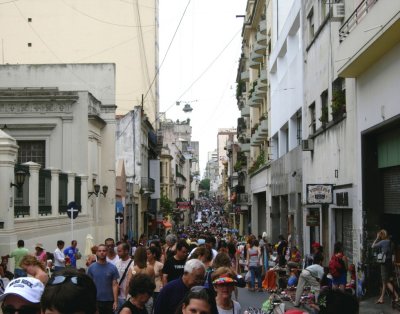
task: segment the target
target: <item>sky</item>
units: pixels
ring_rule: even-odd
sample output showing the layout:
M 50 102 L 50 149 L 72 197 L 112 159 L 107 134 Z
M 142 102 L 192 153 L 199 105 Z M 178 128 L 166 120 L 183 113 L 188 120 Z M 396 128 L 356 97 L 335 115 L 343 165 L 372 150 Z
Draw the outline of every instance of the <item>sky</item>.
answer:
M 174 121 L 190 119 L 192 128 L 192 141 L 199 141 L 200 153 L 200 170 L 203 175 L 207 161 L 207 153 L 217 148 L 217 133 L 219 128 L 237 128 L 237 119 L 240 115 L 235 96 L 236 92 L 236 78 L 239 60 L 241 53 L 241 35 L 243 24 L 243 18 L 235 15 L 244 15 L 247 1 L 243 0 L 160 0 L 160 14 L 159 33 L 160 39 L 159 66 L 160 112 L 166 112 L 166 117 Z M 190 104 L 193 109 L 192 113 L 185 113 L 181 110 L 186 103 Z M 181 102 L 179 106 L 175 105 L 177 101 Z

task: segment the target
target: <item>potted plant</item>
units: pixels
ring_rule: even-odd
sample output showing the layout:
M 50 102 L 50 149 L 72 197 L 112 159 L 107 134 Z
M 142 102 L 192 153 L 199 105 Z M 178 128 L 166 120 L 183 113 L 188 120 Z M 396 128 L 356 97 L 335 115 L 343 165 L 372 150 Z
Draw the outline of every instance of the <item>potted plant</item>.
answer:
M 336 120 L 342 117 L 345 112 L 346 114 L 346 102 L 345 91 L 343 90 L 334 90 L 332 96 L 332 102 L 331 106 L 332 110 L 332 117 L 335 121 Z
M 321 115 L 319 119 L 321 121 L 323 128 L 328 122 L 329 114 L 328 110 L 328 106 L 324 105 L 326 106 L 322 106 L 321 111 Z

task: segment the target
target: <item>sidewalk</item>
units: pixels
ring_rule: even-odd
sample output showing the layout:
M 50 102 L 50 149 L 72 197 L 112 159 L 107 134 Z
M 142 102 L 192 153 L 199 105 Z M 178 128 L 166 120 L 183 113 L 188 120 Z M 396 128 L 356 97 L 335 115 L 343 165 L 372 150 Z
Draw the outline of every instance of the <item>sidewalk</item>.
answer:
M 376 301 L 378 297 L 369 297 L 371 298 L 361 300 L 359 313 L 362 314 L 391 314 L 400 313 L 400 311 L 393 309 L 392 310 L 391 301 L 387 296 L 385 299 L 385 303 L 383 304 L 375 304 L 375 300 Z M 285 310 L 289 309 L 294 308 L 293 303 L 289 301 L 285 301 Z M 306 311 L 305 307 L 300 307 L 299 309 Z M 346 314 L 344 313 L 339 313 L 342 314 Z

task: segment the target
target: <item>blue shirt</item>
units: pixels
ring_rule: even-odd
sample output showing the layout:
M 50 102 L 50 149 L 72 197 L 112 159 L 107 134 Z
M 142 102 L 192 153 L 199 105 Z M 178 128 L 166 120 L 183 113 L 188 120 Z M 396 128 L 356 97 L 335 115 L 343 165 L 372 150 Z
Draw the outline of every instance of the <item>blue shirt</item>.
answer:
M 68 247 L 63 251 L 64 255 L 69 257 L 71 262 L 71 266 L 72 266 L 76 268 L 76 253 L 78 250 L 75 246 L 75 248 L 71 246 L 69 247 Z
M 154 314 L 174 314 L 178 306 L 185 296 L 189 289 L 183 284 L 182 278 L 178 278 L 166 284 L 161 290 L 157 298 L 156 303 L 154 309 Z
M 116 266 L 111 263 L 107 262 L 104 265 L 97 262 L 90 265 L 87 271 L 87 273 L 93 280 L 97 289 L 97 301 L 114 301 L 113 290 L 113 281 L 119 279 L 119 274 Z

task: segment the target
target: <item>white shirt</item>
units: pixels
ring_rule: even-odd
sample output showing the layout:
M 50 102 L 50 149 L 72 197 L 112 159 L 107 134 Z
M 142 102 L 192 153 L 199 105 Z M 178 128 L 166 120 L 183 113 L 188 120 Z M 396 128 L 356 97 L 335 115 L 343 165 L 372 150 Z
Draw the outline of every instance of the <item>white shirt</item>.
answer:
M 63 252 L 58 248 L 54 251 L 54 266 L 61 267 L 65 267 L 65 256 Z
M 125 277 L 121 283 L 120 280 L 122 277 L 131 259 L 129 258 L 125 261 L 119 258 L 115 265 L 118 271 L 119 275 L 118 283 L 119 282 L 120 283 L 119 286 L 119 293 L 118 297 L 121 298 L 126 298 L 127 294 L 125 291 L 126 286 L 126 282 L 128 275 L 127 273 L 125 276 Z M 133 259 L 131 265 L 133 265 L 134 264 Z
M 121 259 L 119 257 L 118 255 L 115 255 L 114 259 L 109 259 L 107 255 L 106 260 L 106 261 L 112 263 L 114 265 L 116 265 L 116 262 Z
M 233 300 L 232 299 L 233 303 L 233 309 L 226 310 L 221 308 L 217 305 L 218 313 L 219 314 L 240 314 L 241 312 L 241 307 L 239 303 L 237 301 Z
M 321 265 L 317 264 L 314 264 L 309 266 L 305 269 L 308 270 L 311 274 L 312 276 L 317 278 L 322 279 L 322 278 L 324 274 L 324 269 Z

